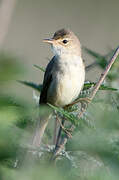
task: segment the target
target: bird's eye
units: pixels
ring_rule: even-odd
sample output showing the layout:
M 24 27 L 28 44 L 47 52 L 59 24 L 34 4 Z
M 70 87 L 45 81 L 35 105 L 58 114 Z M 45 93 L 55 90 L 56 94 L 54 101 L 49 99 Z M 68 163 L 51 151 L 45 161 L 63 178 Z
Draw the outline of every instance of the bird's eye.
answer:
M 66 44 L 68 43 L 68 40 L 64 39 L 66 40 L 63 40 L 63 43 Z

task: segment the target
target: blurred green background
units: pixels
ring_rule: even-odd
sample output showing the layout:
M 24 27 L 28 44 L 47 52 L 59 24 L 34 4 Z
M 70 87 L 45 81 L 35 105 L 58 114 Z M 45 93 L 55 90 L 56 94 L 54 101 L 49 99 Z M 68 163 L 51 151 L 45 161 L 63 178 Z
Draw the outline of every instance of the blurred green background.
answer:
M 40 112 L 38 111 L 37 106 L 33 98 L 33 90 L 17 82 L 17 80 L 25 80 L 36 83 L 31 85 L 37 87 L 38 83 L 42 84 L 43 73 L 34 67 L 33 64 L 45 67 L 52 55 L 50 48 L 46 45 L 42 43 L 42 39 L 51 37 L 55 31 L 63 27 L 68 28 L 75 32 L 81 41 L 81 45 L 90 49 L 83 49 L 83 56 L 87 65 L 93 62 L 97 63 L 95 67 L 86 72 L 86 79 L 96 82 L 104 69 L 115 48 L 119 45 L 119 27 L 118 18 L 119 0 L 64 0 L 47 0 L 0 0 L 0 180 L 49 180 L 70 180 L 113 180 L 118 179 L 119 175 L 119 91 L 114 90 L 107 87 L 115 87 L 119 90 L 119 55 L 105 80 L 106 91 L 100 90 L 82 118 L 77 123 L 77 111 L 73 112 L 65 112 L 69 117 L 67 127 L 72 123 L 77 125 L 73 133 L 73 138 L 69 140 L 64 150 L 56 160 L 53 165 L 49 160 L 52 154 L 54 125 L 55 115 L 46 130 L 43 142 L 45 145 L 42 150 L 37 149 L 33 151 L 29 145 L 31 141 L 32 134 L 34 130 L 34 125 L 40 115 L 45 114 L 47 109 L 39 108 Z M 86 92 L 86 87 L 83 95 L 87 96 L 90 92 L 89 88 Z M 30 157 L 27 151 L 31 151 Z M 64 137 L 64 131 L 61 136 Z M 73 120 L 71 122 L 70 116 Z

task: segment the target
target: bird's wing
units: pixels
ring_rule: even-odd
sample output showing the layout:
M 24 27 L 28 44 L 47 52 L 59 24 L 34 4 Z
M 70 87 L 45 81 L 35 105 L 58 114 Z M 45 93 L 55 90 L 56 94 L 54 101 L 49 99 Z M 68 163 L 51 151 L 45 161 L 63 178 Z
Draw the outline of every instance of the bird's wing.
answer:
M 43 104 L 47 103 L 47 92 L 50 85 L 52 81 L 53 68 L 54 66 L 55 60 L 55 56 L 54 56 L 47 66 L 46 69 L 43 82 L 43 87 L 41 91 L 39 104 Z

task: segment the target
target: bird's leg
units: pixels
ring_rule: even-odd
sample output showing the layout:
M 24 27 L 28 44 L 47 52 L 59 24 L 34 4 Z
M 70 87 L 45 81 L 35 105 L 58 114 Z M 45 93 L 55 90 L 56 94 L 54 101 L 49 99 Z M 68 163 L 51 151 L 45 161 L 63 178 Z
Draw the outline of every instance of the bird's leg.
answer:
M 66 105 L 66 108 L 70 107 L 75 104 L 79 103 L 83 104 L 87 104 L 91 102 L 91 99 L 88 97 L 84 97 L 86 98 L 80 98 L 74 101 L 70 104 Z
M 57 132 L 58 126 L 59 122 L 58 124 L 59 119 L 58 115 L 56 111 L 54 111 L 55 116 L 54 129 L 53 142 L 53 144 L 56 144 L 57 136 Z
M 59 131 L 58 132 L 57 139 L 55 147 L 55 149 L 58 147 L 61 135 L 61 133 L 62 129 L 66 129 L 64 127 L 65 118 L 63 116 L 62 123 L 59 119 L 58 117 L 58 120 L 60 124 Z
M 89 97 L 84 97 L 86 98 L 80 98 L 76 100 L 70 104 L 66 105 L 64 108 L 64 110 L 69 110 L 67 109 L 75 104 L 80 103 L 81 105 L 81 111 L 82 113 L 83 109 L 85 109 L 89 102 L 90 104 L 91 100 Z M 62 130 L 64 130 L 64 131 L 67 135 L 67 136 L 71 138 L 72 136 L 71 132 L 72 134 L 72 129 L 68 129 L 64 127 L 62 123 L 60 121 L 60 128 L 61 126 Z
M 62 121 L 62 123 L 59 118 L 58 119 L 60 126 L 57 138 L 55 149 L 56 149 L 58 145 L 60 140 L 61 133 L 62 129 L 70 138 L 72 137 L 71 132 L 71 130 L 64 127 L 65 119 L 64 117 Z M 80 98 L 76 100 L 70 104 L 66 105 L 64 108 L 64 110 L 66 110 L 71 106 L 80 102 L 81 104 L 81 110 L 91 101 L 90 98 L 86 97 L 84 98 Z

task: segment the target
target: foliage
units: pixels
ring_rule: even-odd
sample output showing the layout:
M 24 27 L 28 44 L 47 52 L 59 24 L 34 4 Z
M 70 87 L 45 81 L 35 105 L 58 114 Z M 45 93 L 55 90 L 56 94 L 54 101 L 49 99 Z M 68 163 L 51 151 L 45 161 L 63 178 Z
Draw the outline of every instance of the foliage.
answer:
M 86 180 L 94 180 L 92 179 L 101 180 L 111 180 L 118 179 L 119 173 L 118 171 L 119 167 L 119 104 L 118 77 L 118 71 L 119 63 L 118 58 L 116 61 L 108 75 L 105 83 L 101 85 L 100 90 L 95 98 L 88 108 L 87 111 L 80 120 L 76 117 L 79 112 L 79 106 L 75 105 L 66 111 L 51 105 L 49 106 L 54 109 L 59 113 L 60 117 L 65 116 L 69 120 L 66 124 L 68 129 L 73 122 L 76 127 L 72 135 L 72 139 L 69 140 L 64 150 L 60 154 L 56 160 L 55 165 L 49 162 L 54 146 L 52 145 L 53 131 L 53 125 L 54 121 L 51 121 L 46 131 L 43 141 L 47 146 L 44 145 L 41 149 L 34 149 L 34 147 L 30 147 L 30 142 L 34 128 L 34 125 L 39 115 L 45 114 L 47 109 L 43 108 L 38 108 L 33 104 L 26 101 L 18 96 L 14 97 L 10 94 L 5 92 L 6 86 L 10 84 L 12 80 L 19 80 L 25 68 L 19 63 L 17 58 L 14 59 L 10 54 L 1 53 L 0 58 L 0 131 L 0 179 L 19 180 L 23 179 L 27 180 L 40 179 L 48 180 L 52 179 L 66 179 L 79 180 L 77 179 Z M 112 53 L 112 51 L 108 53 L 108 55 L 103 56 L 91 50 L 86 49 L 87 53 L 91 55 L 96 62 L 96 65 L 103 69 L 104 69 Z M 96 82 L 86 82 L 82 94 L 89 95 Z M 33 88 L 39 92 L 41 91 L 42 85 L 38 85 L 34 82 L 22 81 L 18 82 Z M 40 70 L 44 71 L 44 69 L 34 65 Z M 61 137 L 63 137 L 65 132 L 63 132 Z

